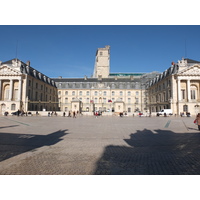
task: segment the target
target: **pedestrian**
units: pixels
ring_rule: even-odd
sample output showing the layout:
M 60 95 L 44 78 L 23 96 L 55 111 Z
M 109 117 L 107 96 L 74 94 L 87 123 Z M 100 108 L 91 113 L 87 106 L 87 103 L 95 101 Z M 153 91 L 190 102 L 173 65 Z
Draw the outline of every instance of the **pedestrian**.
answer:
M 65 117 L 65 112 L 63 112 L 63 117 Z
M 73 114 L 73 118 L 76 118 L 76 112 L 74 110 Z
M 198 113 L 196 117 L 197 124 L 198 126 L 198 130 L 200 130 L 200 113 Z
M 18 108 L 17 115 L 18 116 L 19 116 L 21 112 L 20 111 Z

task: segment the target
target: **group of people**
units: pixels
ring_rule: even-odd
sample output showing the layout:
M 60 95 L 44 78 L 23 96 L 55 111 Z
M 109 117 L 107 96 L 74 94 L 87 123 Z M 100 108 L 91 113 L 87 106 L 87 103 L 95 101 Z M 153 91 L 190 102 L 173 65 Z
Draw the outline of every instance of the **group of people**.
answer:
M 102 116 L 102 112 L 100 111 L 96 111 L 95 110 L 94 115 L 97 119 L 98 116 Z
M 49 111 L 48 113 L 48 117 L 50 117 L 54 115 L 57 116 L 56 110 L 54 113 L 52 110 L 51 114 Z M 36 113 L 36 115 L 37 115 L 37 114 Z
M 67 116 L 69 117 L 72 117 L 73 115 L 73 118 L 76 118 L 79 113 L 79 111 L 75 112 L 77 111 L 70 112 L 72 111 L 69 111 Z M 63 111 L 63 117 L 65 117 L 66 115 L 65 111 L 64 113 Z

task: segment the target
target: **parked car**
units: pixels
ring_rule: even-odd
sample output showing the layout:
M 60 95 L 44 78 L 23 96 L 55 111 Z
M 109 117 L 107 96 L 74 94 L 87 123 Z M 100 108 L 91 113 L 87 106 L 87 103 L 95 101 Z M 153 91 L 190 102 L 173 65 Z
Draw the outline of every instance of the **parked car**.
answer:
M 166 115 L 173 115 L 172 110 L 173 109 L 162 109 L 161 111 L 157 113 L 157 116 L 161 115 L 165 115 L 163 114 L 166 113 Z

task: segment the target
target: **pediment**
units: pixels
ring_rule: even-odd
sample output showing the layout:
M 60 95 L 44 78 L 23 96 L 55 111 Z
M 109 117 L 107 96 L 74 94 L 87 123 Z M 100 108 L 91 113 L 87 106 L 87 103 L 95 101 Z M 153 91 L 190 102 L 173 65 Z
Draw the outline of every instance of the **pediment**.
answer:
M 4 66 L 0 67 L 0 75 L 20 75 L 21 73 L 21 72 L 17 70 L 7 66 Z
M 177 74 L 180 75 L 200 75 L 200 66 L 198 65 L 194 65 L 196 66 L 192 66 L 188 68 L 183 70 L 179 73 Z

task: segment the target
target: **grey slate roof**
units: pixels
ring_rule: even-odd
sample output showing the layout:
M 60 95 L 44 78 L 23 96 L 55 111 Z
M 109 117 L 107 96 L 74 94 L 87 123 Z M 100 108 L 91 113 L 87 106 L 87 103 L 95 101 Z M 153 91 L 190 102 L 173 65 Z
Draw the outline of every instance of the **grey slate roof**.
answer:
M 200 61 L 198 61 L 186 58 L 186 59 L 183 60 L 187 60 L 187 63 L 200 63 Z
M 1 65 L 11 65 L 12 67 L 13 61 L 14 60 L 18 60 L 16 61 L 21 62 L 21 67 L 20 65 L 21 73 L 30 75 L 31 76 L 35 78 L 39 79 L 39 80 L 44 82 L 55 87 L 56 85 L 54 81 L 52 79 L 40 72 L 30 66 L 29 66 L 25 63 L 18 59 L 14 58 L 14 59 L 9 60 L 1 63 Z

